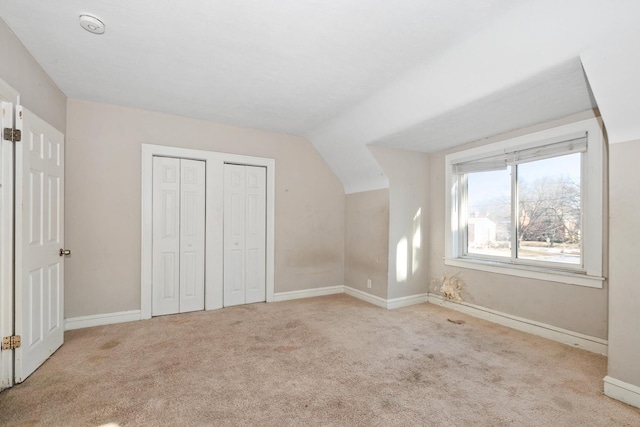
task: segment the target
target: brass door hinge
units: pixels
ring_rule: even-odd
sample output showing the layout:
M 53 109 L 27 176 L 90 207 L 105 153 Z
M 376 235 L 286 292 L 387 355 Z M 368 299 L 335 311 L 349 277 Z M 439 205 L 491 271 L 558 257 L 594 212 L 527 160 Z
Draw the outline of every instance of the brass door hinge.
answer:
M 17 129 L 9 128 L 4 128 L 3 131 L 3 138 L 8 141 L 17 142 L 21 141 L 21 131 Z
M 2 342 L 2 350 L 12 350 L 20 347 L 21 345 L 21 337 L 19 336 L 9 336 L 7 337 L 3 337 Z

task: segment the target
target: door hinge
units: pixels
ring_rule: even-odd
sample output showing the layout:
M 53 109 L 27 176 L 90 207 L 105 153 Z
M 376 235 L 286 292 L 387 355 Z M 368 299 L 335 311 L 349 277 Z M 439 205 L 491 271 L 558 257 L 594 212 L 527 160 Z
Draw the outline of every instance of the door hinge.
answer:
M 2 350 L 12 350 L 20 347 L 21 345 L 21 337 L 19 336 L 9 336 L 7 337 L 3 337 L 2 342 Z
M 8 141 L 17 142 L 21 141 L 21 131 L 17 129 L 9 128 L 4 128 L 3 133 L 3 138 Z

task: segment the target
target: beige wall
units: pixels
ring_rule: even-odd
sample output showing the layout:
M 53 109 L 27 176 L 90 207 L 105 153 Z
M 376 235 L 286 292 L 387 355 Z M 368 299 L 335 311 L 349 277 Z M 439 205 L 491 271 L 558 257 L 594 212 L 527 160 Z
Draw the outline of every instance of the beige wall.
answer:
M 346 195 L 346 204 L 344 212 L 345 222 L 345 285 L 382 298 L 387 299 L 388 285 L 389 220 L 389 189 L 383 189 L 350 194 Z M 372 289 L 367 289 L 367 279 L 372 279 Z
M 308 141 L 301 138 L 272 132 L 236 127 L 152 112 L 70 99 L 68 103 L 68 116 L 66 158 L 66 241 L 73 254 L 66 262 L 65 317 L 140 309 L 141 230 L 141 143 L 149 143 L 272 158 L 276 159 L 275 232 L 275 292 L 339 285 L 344 282 L 344 193 L 342 185 Z
M 429 194 L 430 189 L 429 158 L 428 154 L 378 147 L 369 147 L 389 180 L 389 242 L 388 299 L 396 298 L 424 293 L 428 292 L 429 280 L 428 265 L 426 255 L 426 245 L 429 240 L 429 214 L 430 209 Z
M 609 324 L 608 375 L 619 380 L 640 387 L 640 262 L 638 258 L 640 254 L 640 199 L 637 192 L 640 187 L 640 176 L 638 172 L 638 161 L 640 157 L 640 141 L 610 145 L 609 150 L 610 190 L 610 263 Z
M 66 96 L 44 71 L 4 22 L 0 19 L 0 53 L 3 58 L 0 62 L 0 77 L 21 94 L 21 104 L 60 131 L 66 134 Z
M 465 284 L 463 296 L 466 302 L 513 315 L 596 337 L 607 339 L 607 317 L 608 313 L 607 284 L 601 289 L 509 276 L 470 269 L 449 267 L 444 264 L 445 220 L 445 155 L 452 152 L 509 138 L 593 117 L 593 113 L 585 113 L 482 141 L 431 155 L 431 195 L 432 203 L 430 213 L 430 250 L 428 255 L 431 278 L 459 273 Z

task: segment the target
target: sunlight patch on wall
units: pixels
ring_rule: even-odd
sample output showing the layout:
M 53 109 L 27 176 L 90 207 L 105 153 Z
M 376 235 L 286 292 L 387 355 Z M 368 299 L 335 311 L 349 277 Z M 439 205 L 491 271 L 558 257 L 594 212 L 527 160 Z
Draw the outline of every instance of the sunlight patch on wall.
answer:
M 421 209 L 420 207 L 414 216 L 413 221 L 413 227 L 412 250 L 412 274 L 416 274 L 420 266 L 421 248 L 421 229 L 420 225 L 421 215 Z
M 406 237 L 403 237 L 397 245 L 396 252 L 396 282 L 405 282 L 407 278 L 408 268 L 407 270 L 408 258 L 408 241 Z

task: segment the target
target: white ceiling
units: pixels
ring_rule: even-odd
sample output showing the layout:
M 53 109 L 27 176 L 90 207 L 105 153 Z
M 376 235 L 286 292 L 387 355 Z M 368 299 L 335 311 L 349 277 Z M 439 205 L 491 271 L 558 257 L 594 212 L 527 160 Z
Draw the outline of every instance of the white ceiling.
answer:
M 188 2 L 147 0 L 126 1 L 58 0 L 4 1 L 0 2 L 0 15 L 65 94 L 69 97 L 136 107 L 216 121 L 297 134 L 303 134 L 371 94 L 403 72 L 477 30 L 499 11 L 511 4 L 513 0 L 333 0 L 193 0 Z M 80 28 L 77 17 L 84 13 L 93 13 L 107 25 L 105 35 L 93 35 Z
M 640 33 L 619 42 L 622 30 L 637 27 L 640 5 L 638 0 L 295 0 L 192 0 L 188 2 L 68 0 L 0 0 L 0 16 L 67 96 L 306 136 L 342 181 L 348 193 L 388 186 L 386 177 L 366 146 L 372 144 L 430 152 L 592 108 L 602 98 L 607 107 L 599 106 L 606 123 L 620 123 L 621 135 L 631 135 L 622 129 L 636 119 L 632 94 L 640 93 L 635 64 L 627 60 L 638 57 Z M 77 19 L 83 13 L 95 14 L 106 23 L 106 33 L 98 36 L 82 30 Z M 626 115 L 616 122 L 616 105 L 625 105 Z M 615 50 L 617 68 L 606 67 Z M 588 58 L 587 79 L 582 69 L 584 54 Z

